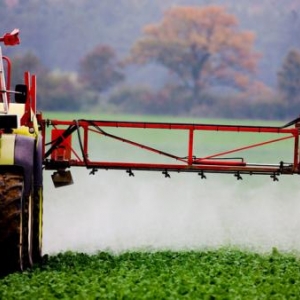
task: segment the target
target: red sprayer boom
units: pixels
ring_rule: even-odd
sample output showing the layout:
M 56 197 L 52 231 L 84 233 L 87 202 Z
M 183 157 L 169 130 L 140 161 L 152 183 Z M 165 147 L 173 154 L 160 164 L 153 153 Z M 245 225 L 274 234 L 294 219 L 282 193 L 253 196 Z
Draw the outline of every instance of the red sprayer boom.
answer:
M 141 170 L 148 171 L 161 171 L 166 177 L 170 177 L 169 172 L 196 172 L 204 179 L 207 173 L 227 173 L 234 174 L 238 179 L 242 179 L 241 175 L 246 174 L 253 175 L 257 174 L 270 176 L 274 181 L 278 181 L 278 176 L 284 174 L 290 175 L 299 173 L 299 118 L 281 127 L 264 126 L 227 125 L 205 124 L 168 123 L 144 122 L 92 120 L 80 120 L 70 121 L 44 120 L 44 135 L 47 127 L 52 128 L 52 140 L 47 145 L 44 155 L 44 164 L 46 169 L 57 170 L 53 179 L 57 178 L 57 186 L 68 184 L 71 177 L 68 168 L 75 166 L 85 167 L 91 170 L 92 175 L 99 169 L 126 170 L 130 177 L 134 175 L 133 171 Z M 125 144 L 133 149 L 138 148 L 156 155 L 157 159 L 153 158 L 149 161 L 128 161 L 121 156 L 113 160 L 90 160 L 89 142 L 91 134 L 97 134 L 104 138 L 120 143 L 115 145 L 118 148 Z M 241 134 L 251 133 L 268 136 L 268 138 L 252 144 L 224 150 L 202 156 L 195 149 L 195 145 L 200 143 L 195 139 L 200 137 L 206 132 L 229 133 L 237 133 Z M 293 150 L 291 156 L 291 161 L 287 162 L 280 160 L 276 163 L 251 163 L 246 161 L 244 157 L 237 156 L 240 152 L 287 140 L 293 140 Z M 184 139 L 187 143 L 186 148 L 188 152 L 181 156 L 147 144 L 147 132 L 154 130 L 157 134 L 163 130 L 167 135 L 173 132 L 184 132 Z M 124 129 L 129 130 L 133 137 L 141 135 L 133 132 L 138 129 L 142 130 L 145 138 L 142 142 L 138 142 L 131 138 L 126 138 L 122 135 Z M 72 146 L 74 138 L 75 134 L 77 149 Z M 182 145 L 183 141 L 179 140 L 175 142 Z M 163 156 L 168 162 L 161 162 Z M 113 134 L 107 131 L 113 129 Z M 270 139 L 270 135 L 276 136 Z

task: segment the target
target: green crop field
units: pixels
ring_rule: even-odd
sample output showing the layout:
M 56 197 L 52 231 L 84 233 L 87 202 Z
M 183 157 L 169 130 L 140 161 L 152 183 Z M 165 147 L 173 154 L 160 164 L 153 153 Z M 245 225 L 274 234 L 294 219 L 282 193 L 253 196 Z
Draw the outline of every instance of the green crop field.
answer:
M 197 174 L 172 174 L 170 179 L 163 178 L 161 174 L 137 174 L 133 180 L 125 172 L 100 170 L 94 177 L 83 171 L 74 170 L 75 186 L 56 191 L 50 185 L 47 171 L 45 177 L 44 250 L 49 254 L 41 264 L 26 272 L 13 274 L 0 279 L 0 299 L 224 299 L 299 299 L 300 291 L 299 228 L 298 177 L 280 179 L 280 183 L 274 183 L 271 179 L 251 176 L 239 182 L 231 175 L 209 175 L 207 180 L 201 180 Z M 187 153 L 187 132 L 174 134 L 167 130 L 159 131 L 151 130 L 148 135 L 142 130 L 104 129 L 114 134 L 124 136 L 138 142 L 183 156 Z M 211 134 L 205 133 L 195 134 L 195 153 L 198 157 L 262 141 L 262 135 L 217 133 Z M 223 124 L 271 125 L 283 125 L 277 122 L 214 120 L 162 117 L 120 116 L 48 113 L 45 117 L 69 120 L 85 118 L 94 119 Z M 155 160 L 151 154 L 141 150 L 133 151 L 126 145 L 108 141 L 103 137 L 93 136 L 90 141 L 90 158 L 120 160 Z M 241 153 L 248 161 L 277 163 L 281 160 L 290 161 L 291 142 L 278 143 Z M 275 137 L 267 136 L 269 140 Z
M 0 299 L 130 299 L 299 299 L 300 291 L 300 261 L 294 255 L 278 253 L 275 248 L 270 255 L 262 255 L 230 249 L 220 249 L 215 251 L 187 252 L 129 252 L 119 255 L 113 255 L 105 253 L 89 256 L 85 254 L 66 253 L 51 257 L 44 264 L 22 274 L 13 274 L 0 281 Z

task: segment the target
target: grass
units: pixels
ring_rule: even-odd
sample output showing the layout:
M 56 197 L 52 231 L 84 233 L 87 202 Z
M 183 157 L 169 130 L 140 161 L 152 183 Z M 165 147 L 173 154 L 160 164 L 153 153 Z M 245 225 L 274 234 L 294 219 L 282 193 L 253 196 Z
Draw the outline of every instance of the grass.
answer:
M 256 125 L 271 125 L 278 126 L 284 125 L 285 121 L 274 121 L 256 120 L 234 119 L 212 119 L 206 118 L 186 117 L 182 117 L 166 115 L 142 115 L 134 114 L 136 115 L 124 114 L 91 113 L 77 112 L 45 112 L 42 116 L 46 119 L 52 119 L 69 120 L 80 119 L 103 120 L 110 120 L 133 121 L 160 122 L 169 122 L 192 123 L 197 123 L 220 124 L 225 124 Z
M 129 252 L 118 255 L 103 253 L 90 256 L 83 254 L 70 252 L 51 257 L 44 264 L 24 273 L 14 274 L 0 280 L 0 299 L 7 299 L 299 299 L 300 289 L 300 262 L 294 255 L 278 253 L 275 248 L 271 254 L 264 255 L 231 249 L 221 249 L 212 251 L 192 252 Z

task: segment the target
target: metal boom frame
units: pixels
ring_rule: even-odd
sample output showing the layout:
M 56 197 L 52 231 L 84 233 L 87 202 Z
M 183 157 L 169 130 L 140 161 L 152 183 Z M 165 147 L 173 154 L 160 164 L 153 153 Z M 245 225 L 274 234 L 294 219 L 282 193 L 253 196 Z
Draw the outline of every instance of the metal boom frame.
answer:
M 102 120 L 85 120 L 85 119 L 69 121 L 55 120 L 43 120 L 43 129 L 44 139 L 46 140 L 47 127 L 52 128 L 52 139 L 49 143 L 45 143 L 44 160 L 45 169 L 56 170 L 64 170 L 73 166 L 90 168 L 92 174 L 99 169 L 107 169 L 126 170 L 131 177 L 134 170 L 161 171 L 166 177 L 170 177 L 168 172 L 197 172 L 202 178 L 206 178 L 205 173 L 230 173 L 235 175 L 237 179 L 241 179 L 241 174 L 251 174 L 270 175 L 273 179 L 277 181 L 277 176 L 284 174 L 291 175 L 300 173 L 299 168 L 299 137 L 300 117 L 281 127 L 271 126 L 220 125 L 212 124 L 165 123 L 155 122 L 108 121 Z M 161 155 L 169 158 L 174 159 L 174 163 L 137 162 L 117 161 L 94 161 L 89 159 L 89 132 L 97 133 L 111 139 Z M 285 134 L 283 136 L 257 143 L 213 154 L 203 157 L 196 157 L 194 150 L 195 131 L 237 132 L 241 133 L 276 134 Z M 106 132 L 106 128 L 117 128 L 171 130 L 186 131 L 188 136 L 187 153 L 186 157 L 180 157 L 171 153 L 147 146 L 147 145 Z M 227 155 L 249 149 L 283 141 L 289 139 L 293 139 L 293 162 L 287 162 L 280 161 L 275 164 L 265 164 L 249 163 L 245 162 L 243 158 L 228 158 Z M 80 151 L 75 151 L 71 143 L 71 135 L 77 135 L 80 147 Z

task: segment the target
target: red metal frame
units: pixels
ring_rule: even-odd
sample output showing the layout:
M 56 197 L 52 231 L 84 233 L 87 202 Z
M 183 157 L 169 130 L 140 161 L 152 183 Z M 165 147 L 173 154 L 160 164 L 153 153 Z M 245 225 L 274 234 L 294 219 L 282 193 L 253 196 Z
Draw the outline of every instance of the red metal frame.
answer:
M 236 175 L 238 179 L 241 179 L 240 174 L 256 174 L 269 175 L 275 180 L 277 180 L 277 176 L 283 174 L 299 174 L 299 119 L 297 119 L 282 127 L 268 126 L 221 125 L 209 124 L 162 123 L 156 122 L 139 122 L 117 121 L 93 120 L 76 120 L 72 121 L 52 120 L 43 120 L 43 132 L 45 140 L 47 140 L 47 132 L 46 127 L 50 127 L 55 131 L 59 132 L 52 141 L 48 142 L 44 154 L 44 163 L 46 169 L 61 170 L 74 166 L 85 167 L 92 170 L 92 173 L 98 169 L 111 169 L 126 170 L 131 176 L 133 170 L 162 171 L 167 177 L 169 171 L 184 172 L 197 172 L 204 178 L 204 173 L 232 173 Z M 153 153 L 173 159 L 175 163 L 137 162 L 130 162 L 120 159 L 120 161 L 95 161 L 89 159 L 89 134 L 96 133 L 100 135 Z M 220 132 L 230 132 L 285 135 L 276 138 L 216 153 L 203 157 L 196 157 L 194 152 L 195 132 L 205 132 L 203 131 Z M 149 129 L 177 131 L 186 131 L 188 137 L 187 150 L 187 156 L 183 157 L 154 148 L 147 145 L 130 140 L 123 137 L 106 132 L 107 128 L 127 128 L 131 130 L 138 129 Z M 279 161 L 277 164 L 258 164 L 245 162 L 243 158 L 231 158 L 227 155 L 258 147 L 287 140 L 294 139 L 293 156 L 293 161 L 288 163 Z M 52 159 L 59 156 L 52 153 L 63 147 L 69 148 L 69 153 L 72 152 L 72 159 Z M 68 142 L 69 136 L 76 134 L 79 141 L 80 149 L 76 151 L 72 145 Z
M 21 125 L 27 126 L 29 127 L 33 127 L 33 117 L 36 113 L 36 77 L 35 75 L 31 75 L 29 72 L 25 72 L 24 74 L 24 78 L 25 86 L 26 84 L 28 90 L 27 95 L 27 99 L 25 105 L 25 109 L 24 114 L 21 119 Z
M 6 56 L 2 56 L 3 61 L 7 62 L 6 63 L 7 75 L 5 80 L 6 82 L 6 90 L 10 90 L 11 82 L 11 63 L 10 59 Z M 7 93 L 8 104 L 9 102 L 10 104 L 10 93 Z

